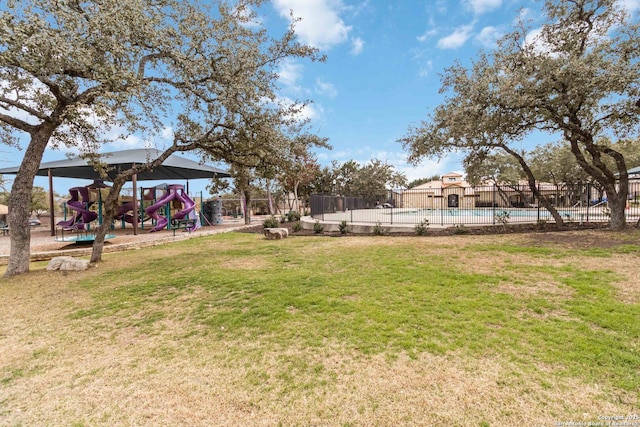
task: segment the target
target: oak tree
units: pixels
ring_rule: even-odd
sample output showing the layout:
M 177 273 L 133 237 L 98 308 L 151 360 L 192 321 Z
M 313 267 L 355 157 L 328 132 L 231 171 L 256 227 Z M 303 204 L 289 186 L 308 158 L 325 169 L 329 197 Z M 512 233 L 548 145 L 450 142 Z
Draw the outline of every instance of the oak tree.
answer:
M 625 206 L 628 190 L 627 163 L 623 154 L 614 147 L 599 143 L 600 137 L 607 136 L 615 140 L 637 137 L 640 120 L 640 42 L 638 23 L 612 0 L 561 0 L 545 2 L 546 24 L 538 31 L 530 31 L 523 22 L 511 33 L 500 40 L 492 54 L 481 53 L 468 70 L 458 63 L 444 72 L 442 92 L 449 92 L 448 97 L 421 126 L 410 128 L 408 134 L 400 140 L 408 151 L 411 160 L 416 161 L 428 156 L 440 156 L 452 150 L 462 150 L 469 156 L 492 150 L 502 151 L 514 157 L 522 167 L 532 190 L 544 207 L 551 208 L 549 201 L 536 192 L 534 175 L 517 145 L 534 132 L 541 131 L 561 136 L 568 144 L 578 165 L 606 190 L 611 214 L 611 229 L 625 228 Z M 556 221 L 562 220 L 554 214 Z
M 240 128 L 253 126 L 265 109 L 264 104 L 275 100 L 276 65 L 288 56 L 315 57 L 315 50 L 297 43 L 292 28 L 281 39 L 272 39 L 257 23 L 252 7 L 261 5 L 261 0 L 218 1 L 209 2 L 166 0 L 65 0 L 52 2 L 47 0 L 26 0 L 18 2 L 9 1 L 0 16 L 0 141 L 16 145 L 20 133 L 28 135 L 23 159 L 11 190 L 9 224 L 13 231 L 7 276 L 28 271 L 30 235 L 27 223 L 30 196 L 34 178 L 46 147 L 74 147 L 93 158 L 97 168 L 106 166 L 96 152 L 104 141 L 105 129 L 113 125 L 124 134 L 156 135 L 165 125 L 165 121 L 176 119 L 173 141 L 160 157 L 119 174 L 106 201 L 106 220 L 98 230 L 92 261 L 99 260 L 107 221 L 114 212 L 119 190 L 126 180 L 142 169 L 155 167 L 173 152 L 199 150 L 217 160 L 223 160 L 225 150 L 233 150 L 232 143 L 223 149 L 219 148 L 232 139 L 229 134 Z

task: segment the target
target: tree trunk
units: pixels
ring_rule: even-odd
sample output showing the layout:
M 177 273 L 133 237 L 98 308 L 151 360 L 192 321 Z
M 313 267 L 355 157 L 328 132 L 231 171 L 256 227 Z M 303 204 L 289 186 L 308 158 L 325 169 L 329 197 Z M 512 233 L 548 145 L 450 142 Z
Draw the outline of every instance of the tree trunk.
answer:
M 274 206 L 272 195 L 270 188 L 271 187 L 270 182 L 270 180 L 267 180 L 266 185 L 267 195 L 268 205 L 269 215 L 275 215 L 275 211 Z
M 299 212 L 302 216 L 302 214 L 298 197 L 298 189 L 299 183 L 296 179 L 295 181 L 293 190 L 294 198 L 295 211 Z
M 517 160 L 525 173 L 530 188 L 533 194 L 538 200 L 544 209 L 545 208 L 551 214 L 558 228 L 564 228 L 564 221 L 558 212 L 548 199 L 547 197 L 541 194 L 536 184 L 536 181 L 533 173 L 523 157 L 518 153 L 505 146 L 502 146 L 503 149 Z
M 251 223 L 250 204 L 250 192 L 246 190 L 242 191 L 244 202 L 244 221 L 247 226 Z
M 31 134 L 31 140 L 26 150 L 18 173 L 13 183 L 9 200 L 9 211 L 7 219 L 10 230 L 10 255 L 8 265 L 4 276 L 7 277 L 28 272 L 30 260 L 30 228 L 29 223 L 31 194 L 33 189 L 33 183 L 46 147 L 52 133 L 55 128 L 53 124 L 46 123 L 45 125 L 39 126 L 37 130 Z
M 625 211 L 629 187 L 628 184 L 628 176 L 626 164 L 624 157 L 621 153 L 607 147 L 603 148 L 596 145 L 590 136 L 572 136 L 569 132 L 565 132 L 565 138 L 571 142 L 571 150 L 580 166 L 606 191 L 610 213 L 610 229 L 616 231 L 623 230 L 626 226 L 626 213 Z M 608 156 L 615 161 L 618 177 L 616 178 L 615 173 L 609 169 L 602 159 L 602 155 Z M 591 155 L 591 162 L 587 161 L 579 145 L 583 144 L 586 150 Z
M 610 229 L 617 231 L 624 230 L 626 227 L 626 205 L 627 201 L 626 192 L 621 189 L 616 194 L 615 187 L 612 189 L 607 189 L 608 206 L 610 213 Z
M 105 238 L 108 231 L 115 217 L 117 209 L 117 204 L 120 192 L 126 181 L 126 179 L 119 176 L 114 181 L 113 185 L 110 189 L 107 197 L 104 202 L 104 212 L 103 221 L 97 229 L 96 232 L 96 236 L 93 244 L 92 253 L 90 260 L 91 263 L 101 262 Z

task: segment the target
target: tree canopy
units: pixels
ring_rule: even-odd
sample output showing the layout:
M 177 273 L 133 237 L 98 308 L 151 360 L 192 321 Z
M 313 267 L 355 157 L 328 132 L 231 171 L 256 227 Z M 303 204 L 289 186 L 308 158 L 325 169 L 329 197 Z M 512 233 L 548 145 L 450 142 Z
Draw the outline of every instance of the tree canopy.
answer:
M 481 53 L 468 70 L 458 63 L 445 71 L 441 92 L 447 94 L 445 101 L 419 126 L 410 128 L 407 135 L 400 140 L 409 153 L 410 160 L 417 161 L 424 157 L 440 156 L 452 150 L 463 150 L 469 157 L 485 155 L 493 150 L 500 150 L 514 157 L 522 168 L 535 194 L 535 178 L 517 144 L 535 132 L 541 131 L 560 136 L 566 141 L 578 165 L 606 190 L 611 211 L 611 227 L 617 229 L 625 227 L 625 205 L 628 189 L 627 164 L 624 154 L 611 145 L 599 143 L 601 136 L 619 140 L 637 137 L 640 123 L 640 41 L 638 24 L 611 0 L 562 0 L 545 2 L 546 23 L 536 32 L 521 22 L 514 31 L 502 38 L 492 53 Z M 543 205 L 553 213 L 553 208 L 542 195 L 536 194 Z M 557 222 L 563 221 L 558 215 L 553 215 Z
M 403 173 L 395 171 L 393 166 L 377 159 L 373 159 L 369 162 L 362 165 L 353 160 L 348 161 L 341 164 L 334 160 L 330 166 L 323 167 L 313 184 L 315 193 L 321 193 L 362 197 L 371 202 L 378 200 L 384 200 L 388 190 L 407 187 L 407 178 Z
M 251 135 L 281 126 L 284 121 L 293 121 L 300 104 L 282 105 L 277 98 L 277 66 L 284 59 L 292 56 L 319 59 L 316 49 L 298 44 L 292 27 L 279 39 L 272 39 L 258 23 L 253 7 L 261 5 L 262 0 L 218 1 L 138 0 L 68 1 L 26 0 L 21 2 L 9 2 L 0 16 L 0 103 L 0 138 L 3 143 L 16 144 L 21 133 L 29 137 L 21 165 L 12 187 L 10 199 L 11 252 L 6 276 L 28 271 L 29 245 L 28 208 L 34 176 L 47 146 L 75 146 L 101 164 L 97 151 L 104 140 L 104 129 L 113 126 L 125 135 L 136 132 L 152 136 L 165 126 L 165 120 L 173 118 L 173 142 L 158 159 L 122 174 L 114 180 L 114 192 L 140 168 L 152 168 L 176 151 L 198 150 L 210 159 L 240 161 L 243 154 Z M 106 202 L 115 203 L 116 194 Z M 271 142 L 262 138 L 263 145 Z

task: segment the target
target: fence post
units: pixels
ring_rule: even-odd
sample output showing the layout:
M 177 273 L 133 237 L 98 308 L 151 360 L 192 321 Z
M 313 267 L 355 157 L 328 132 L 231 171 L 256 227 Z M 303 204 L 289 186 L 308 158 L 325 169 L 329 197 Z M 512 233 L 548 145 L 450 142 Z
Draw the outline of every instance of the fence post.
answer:
M 591 185 L 592 184 L 588 183 L 586 185 L 586 191 L 587 196 L 586 198 L 587 200 L 586 205 L 587 203 L 586 216 L 586 221 L 589 222 L 589 217 L 591 202 Z
M 496 199 L 497 193 L 497 189 L 496 191 L 497 186 L 494 182 L 493 186 L 492 203 L 492 221 L 493 225 L 495 225 L 496 211 L 497 197 Z
M 537 204 L 537 222 L 540 223 L 540 196 L 539 198 L 538 196 L 536 206 Z M 540 185 L 539 183 L 537 184 L 538 190 L 538 195 L 540 195 Z

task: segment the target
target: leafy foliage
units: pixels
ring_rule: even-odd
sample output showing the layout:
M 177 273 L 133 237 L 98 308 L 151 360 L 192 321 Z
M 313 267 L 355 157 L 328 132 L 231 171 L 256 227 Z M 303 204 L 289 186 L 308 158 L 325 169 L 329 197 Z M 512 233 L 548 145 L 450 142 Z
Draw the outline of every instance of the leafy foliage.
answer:
M 430 224 L 428 219 L 423 219 L 420 223 L 416 224 L 414 228 L 417 235 L 422 236 L 426 234 L 428 230 Z
M 330 166 L 325 166 L 320 172 L 313 184 L 316 193 L 356 196 L 362 197 L 371 202 L 386 199 L 387 190 L 406 187 L 407 181 L 406 176 L 402 173 L 395 171 L 393 165 L 374 159 L 363 166 L 353 160 L 341 164 L 336 161 L 332 162 Z
M 344 235 L 348 233 L 348 224 L 346 220 L 342 220 L 339 224 L 338 226 L 339 228 L 339 232 Z
M 154 2 L 131 0 L 72 2 L 26 0 L 22 2 L 8 2 L 0 18 L 0 141 L 14 143 L 20 131 L 30 136 L 21 167 L 12 185 L 9 225 L 14 229 L 27 231 L 11 233 L 12 247 L 18 248 L 9 263 L 6 276 L 29 271 L 28 205 L 34 177 L 46 147 L 78 146 L 80 152 L 93 161 L 97 170 L 104 171 L 107 165 L 97 153 L 104 140 L 104 130 L 113 129 L 126 136 L 136 133 L 150 138 L 164 131 L 167 123 L 171 123 L 174 138 L 162 155 L 132 169 L 120 172 L 105 203 L 105 225 L 114 217 L 118 193 L 128 178 L 141 170 L 154 168 L 174 152 L 197 150 L 206 161 L 224 161 L 236 166 L 235 170 L 252 169 L 260 178 L 272 175 L 270 164 L 264 160 L 285 149 L 288 133 L 301 130 L 297 116 L 305 104 L 291 103 L 286 105 L 265 101 L 276 99 L 278 65 L 287 58 L 295 57 L 322 60 L 316 49 L 297 43 L 293 26 L 279 39 L 271 38 L 259 24 L 254 8 L 262 4 L 261 0 L 243 0 L 231 3 L 221 0 L 211 2 L 163 0 L 160 7 Z M 98 228 L 92 261 L 99 261 L 107 225 Z
M 280 222 L 276 217 L 272 216 L 263 221 L 263 227 L 266 228 L 279 228 L 280 226 Z
M 469 69 L 458 63 L 445 72 L 441 92 L 451 94 L 421 126 L 409 129 L 409 134 L 400 140 L 409 152 L 410 160 L 417 161 L 424 157 L 439 157 L 450 151 L 463 150 L 470 157 L 485 156 L 501 151 L 513 157 L 521 167 L 535 195 L 552 214 L 557 224 L 562 224 L 562 219 L 549 200 L 535 190 L 535 177 L 521 149 L 514 145 L 534 132 L 543 131 L 561 135 L 568 145 L 578 165 L 606 190 L 612 212 L 611 228 L 617 229 L 625 226 L 625 205 L 628 188 L 627 164 L 624 154 L 614 146 L 599 143 L 599 138 L 611 134 L 620 140 L 637 135 L 640 122 L 638 111 L 640 69 L 637 65 L 640 58 L 640 26 L 611 0 L 580 0 L 568 2 L 545 2 L 546 22 L 538 34 L 531 33 L 523 23 L 499 41 L 498 48 L 491 54 L 480 54 Z
M 377 236 L 381 236 L 386 234 L 386 230 L 379 221 L 374 225 L 373 230 L 373 235 Z
M 300 221 L 301 217 L 301 216 L 300 212 L 294 211 L 288 211 L 286 215 L 286 220 L 289 222 L 295 222 Z

